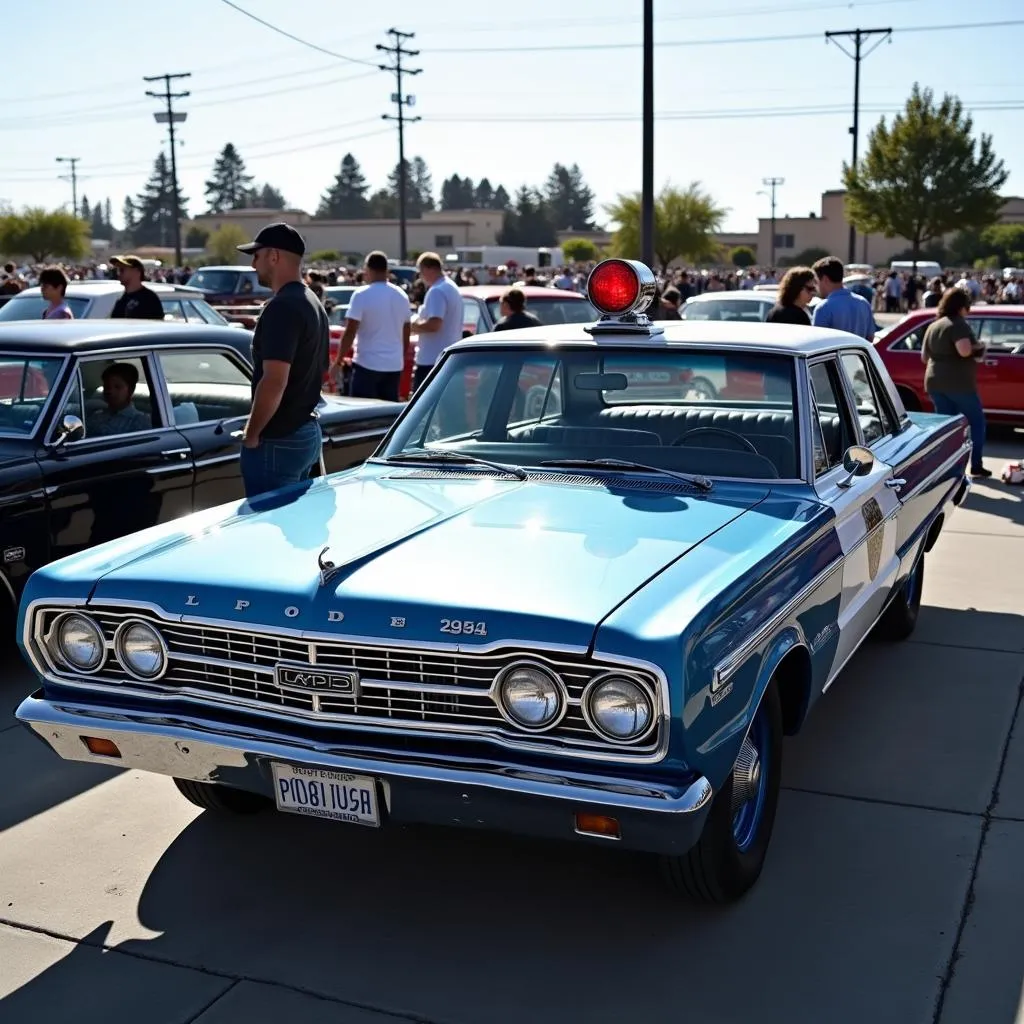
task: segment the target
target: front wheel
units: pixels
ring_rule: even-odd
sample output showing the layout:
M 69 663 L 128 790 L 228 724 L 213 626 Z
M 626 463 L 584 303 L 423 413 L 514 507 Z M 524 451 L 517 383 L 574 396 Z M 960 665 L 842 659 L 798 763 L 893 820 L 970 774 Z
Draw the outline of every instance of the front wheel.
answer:
M 713 801 L 699 841 L 686 855 L 662 857 L 663 874 L 670 889 L 696 902 L 708 904 L 723 904 L 736 901 L 753 886 L 761 874 L 773 829 L 781 780 L 783 728 L 781 706 L 777 689 L 773 681 L 766 691 L 729 777 Z
M 201 808 L 222 813 L 245 815 L 258 813 L 273 805 L 268 798 L 258 794 L 222 785 L 207 783 L 184 779 L 174 778 L 173 780 L 180 793 L 191 803 Z
M 874 634 L 879 639 L 892 642 L 904 641 L 911 635 L 916 627 L 921 605 L 923 586 L 925 557 L 922 550 L 915 565 L 907 579 L 893 598 L 875 627 Z

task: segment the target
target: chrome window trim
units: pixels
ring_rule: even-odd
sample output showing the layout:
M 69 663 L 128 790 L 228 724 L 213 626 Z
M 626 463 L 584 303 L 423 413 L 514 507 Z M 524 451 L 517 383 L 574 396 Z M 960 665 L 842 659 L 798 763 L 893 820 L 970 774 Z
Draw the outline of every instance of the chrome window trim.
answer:
M 62 380 L 67 370 L 67 366 L 72 356 L 49 352 L 33 353 L 17 352 L 2 350 L 0 354 L 0 358 L 20 359 L 30 363 L 34 359 L 60 359 L 60 365 L 54 378 L 54 382 L 44 403 L 32 432 L 28 434 L 4 430 L 0 430 L 0 436 L 29 441 L 39 436 L 46 421 L 57 394 L 62 392 Z
M 241 362 L 238 352 L 228 346 L 206 345 L 196 344 L 176 347 L 167 354 L 192 353 L 224 354 L 247 378 L 247 384 L 251 390 L 253 367 Z M 156 370 L 159 376 L 162 394 L 167 404 L 166 420 L 171 424 L 173 429 L 190 428 L 220 423 L 225 418 L 219 417 L 213 419 L 199 420 L 195 423 L 178 425 L 174 424 L 173 399 L 169 391 L 170 386 L 162 365 L 161 356 L 165 354 L 163 350 L 154 350 Z M 246 420 L 246 414 L 239 414 L 238 420 Z
M 209 708 L 234 705 L 265 718 L 286 722 L 299 719 L 353 731 L 434 739 L 446 735 L 495 744 L 510 750 L 574 759 L 620 764 L 647 765 L 663 761 L 668 752 L 671 718 L 667 676 L 659 666 L 645 660 L 580 646 L 527 641 L 511 638 L 468 647 L 445 642 L 403 641 L 399 649 L 445 654 L 490 654 L 504 649 L 543 660 L 544 655 L 572 655 L 589 660 L 597 671 L 635 671 L 650 674 L 655 684 L 655 727 L 659 734 L 656 748 L 630 756 L 624 747 L 561 747 L 530 741 L 528 732 L 520 740 L 476 730 L 433 728 L 397 727 L 394 719 L 335 720 L 325 715 L 278 714 L 265 705 L 236 701 L 212 701 L 206 692 L 191 696 L 183 692 L 156 694 L 127 685 L 104 683 L 56 674 L 40 651 L 41 637 L 36 634 L 36 621 L 42 612 L 81 609 L 119 612 L 146 611 L 169 624 L 205 626 L 236 631 L 241 624 L 236 621 L 169 614 L 156 603 L 133 600 L 90 600 L 88 596 L 74 598 L 36 598 L 25 610 L 22 638 L 34 669 L 42 679 L 60 685 L 106 695 L 121 693 L 151 701 L 174 700 Z M 348 644 L 396 650 L 393 638 L 328 633 L 246 623 L 245 630 L 274 638 L 285 637 L 298 641 Z
M 868 384 L 872 392 L 883 428 L 885 428 L 887 420 L 898 425 L 901 421 L 889 403 L 889 395 L 882 393 L 884 389 L 871 359 L 861 348 L 850 347 L 840 350 L 838 363 L 843 376 L 852 410 L 856 412 L 856 395 L 851 377 L 843 361 L 845 356 L 852 356 L 861 359 L 868 377 Z M 856 430 L 862 444 L 871 449 L 884 444 L 895 437 L 897 432 L 885 430 L 881 436 L 868 445 L 858 415 L 854 416 Z

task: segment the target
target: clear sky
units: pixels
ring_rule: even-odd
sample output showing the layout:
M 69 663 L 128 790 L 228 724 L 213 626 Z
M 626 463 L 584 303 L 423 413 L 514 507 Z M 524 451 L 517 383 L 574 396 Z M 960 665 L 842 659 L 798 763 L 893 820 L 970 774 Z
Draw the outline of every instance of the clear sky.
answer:
M 204 212 L 203 187 L 217 150 L 234 141 L 252 174 L 282 190 L 290 205 L 313 211 L 347 150 L 353 152 L 373 186 L 379 188 L 397 159 L 397 132 L 380 115 L 392 111 L 393 77 L 374 69 L 389 27 L 414 32 L 421 73 L 408 81 L 421 122 L 407 129 L 407 155 L 424 157 L 438 186 L 452 172 L 503 184 L 511 194 L 521 184 L 541 184 L 554 162 L 578 163 L 602 206 L 620 192 L 639 190 L 641 178 L 641 1 L 590 0 L 568 5 L 535 0 L 493 5 L 481 0 L 392 1 L 384 4 L 323 0 L 314 5 L 267 0 L 236 0 L 239 7 L 298 37 L 368 66 L 312 50 L 259 24 L 220 0 L 176 0 L 172 3 L 52 0 L 43 7 L 23 2 L 4 6 L 0 64 L 0 202 L 56 206 L 70 201 L 71 190 L 55 157 L 79 156 L 79 196 L 111 201 L 119 225 L 123 198 L 141 189 L 167 134 L 151 115 L 160 105 L 145 96 L 144 75 L 192 71 L 177 87 L 189 90 L 178 167 L 191 214 Z M 861 63 L 862 144 L 879 115 L 900 108 L 914 83 L 958 94 L 1011 170 L 1005 194 L 1024 194 L 1024 76 L 1024 2 L 1003 0 L 965 6 L 960 0 L 724 0 L 694 5 L 680 0 L 655 0 L 656 183 L 701 181 L 728 213 L 726 230 L 751 231 L 769 203 L 759 192 L 766 175 L 786 178 L 778 193 L 778 216 L 818 211 L 821 191 L 839 186 L 842 160 L 849 158 L 854 62 L 823 38 L 826 30 L 891 27 L 896 31 Z

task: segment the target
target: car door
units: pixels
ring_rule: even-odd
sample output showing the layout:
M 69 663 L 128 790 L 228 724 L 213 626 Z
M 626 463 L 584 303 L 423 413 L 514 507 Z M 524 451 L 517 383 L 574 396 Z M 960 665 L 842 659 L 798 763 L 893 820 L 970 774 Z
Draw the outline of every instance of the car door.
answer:
M 818 495 L 835 512 L 835 528 L 843 554 L 841 599 L 837 623 L 839 634 L 833 673 L 851 656 L 881 614 L 899 569 L 896 546 L 899 500 L 891 466 L 876 454 L 870 470 L 862 476 L 852 476 L 843 466 L 843 455 L 852 444 L 864 444 L 866 434 L 858 422 L 840 358 L 834 355 L 810 362 L 808 369 L 812 404 L 812 449 L 814 454 L 815 484 Z
M 195 475 L 194 507 L 197 511 L 242 498 L 244 493 L 239 464 L 242 429 L 251 407 L 251 371 L 233 350 L 213 345 L 198 345 L 194 347 L 166 349 L 155 354 L 159 377 L 166 392 L 175 427 L 183 435 L 194 463 Z
M 152 358 L 147 352 L 79 357 L 37 456 L 50 509 L 51 557 L 58 558 L 90 546 L 178 518 L 192 511 L 193 461 L 185 438 L 168 423 L 162 396 L 155 380 Z M 103 389 L 103 372 L 116 363 L 133 368 L 139 379 L 131 403 L 142 415 L 128 430 L 122 430 L 106 417 L 109 412 Z M 81 428 L 62 439 L 63 428 L 71 416 Z
M 979 340 L 986 345 L 986 351 L 978 366 L 977 376 L 979 393 L 983 407 L 987 413 L 1003 416 L 1024 416 L 1024 317 L 988 316 L 969 319 Z

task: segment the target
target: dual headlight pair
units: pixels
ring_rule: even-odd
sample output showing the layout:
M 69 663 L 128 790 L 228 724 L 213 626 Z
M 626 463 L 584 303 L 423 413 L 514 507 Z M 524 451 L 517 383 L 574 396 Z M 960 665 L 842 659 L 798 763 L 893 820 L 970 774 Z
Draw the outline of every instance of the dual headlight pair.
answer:
M 635 680 L 626 676 L 609 673 L 593 681 L 582 694 L 582 710 L 585 720 L 596 733 L 612 742 L 633 742 L 647 733 L 653 722 L 655 712 L 653 699 L 648 689 Z M 543 732 L 557 724 L 565 713 L 567 702 L 565 688 L 555 675 L 544 667 L 533 663 L 518 663 L 510 666 L 502 672 L 497 683 L 497 699 L 503 714 L 510 723 L 526 731 Z
M 61 616 L 54 625 L 51 642 L 57 657 L 69 668 L 86 673 L 95 673 L 103 667 L 107 656 L 107 645 L 102 631 L 92 618 L 81 613 L 73 612 Z M 120 625 L 114 635 L 113 648 L 117 659 L 128 672 L 144 681 L 157 678 L 164 672 L 167 662 L 166 646 L 157 630 L 147 623 L 139 620 L 128 620 Z

